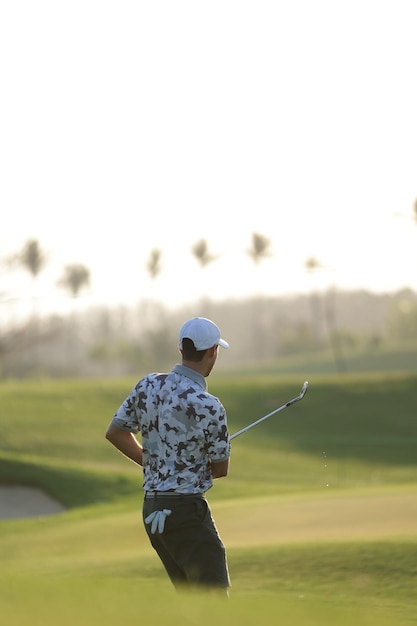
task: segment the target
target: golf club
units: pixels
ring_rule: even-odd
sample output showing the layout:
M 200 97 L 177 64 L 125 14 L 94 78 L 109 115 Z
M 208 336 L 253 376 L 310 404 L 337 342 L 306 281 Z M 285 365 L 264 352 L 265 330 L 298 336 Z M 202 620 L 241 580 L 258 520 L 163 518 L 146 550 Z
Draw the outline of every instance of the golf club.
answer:
M 273 415 L 299 401 L 302 400 L 308 388 L 308 381 L 305 381 L 302 387 L 301 391 L 299 395 L 273 411 L 254 422 L 250 424 L 244 428 L 230 436 L 230 440 L 235 438 Z

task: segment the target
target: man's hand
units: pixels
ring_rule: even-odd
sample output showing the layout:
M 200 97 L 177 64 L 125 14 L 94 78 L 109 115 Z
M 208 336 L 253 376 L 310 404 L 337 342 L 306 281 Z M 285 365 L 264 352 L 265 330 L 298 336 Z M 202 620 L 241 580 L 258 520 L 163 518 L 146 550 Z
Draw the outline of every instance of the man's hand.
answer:
M 229 465 L 229 459 L 224 460 L 226 461 L 216 462 L 212 462 L 210 463 L 211 467 L 211 470 L 213 479 L 224 477 L 228 475 Z

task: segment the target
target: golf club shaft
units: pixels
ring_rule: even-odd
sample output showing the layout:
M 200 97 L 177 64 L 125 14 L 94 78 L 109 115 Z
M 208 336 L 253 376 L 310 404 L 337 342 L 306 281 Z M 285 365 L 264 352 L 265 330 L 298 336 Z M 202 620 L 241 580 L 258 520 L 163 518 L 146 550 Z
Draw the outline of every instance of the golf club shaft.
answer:
M 275 414 L 281 411 L 295 403 L 303 398 L 307 390 L 309 382 L 305 381 L 302 388 L 300 395 L 294 398 L 278 408 L 245 427 L 239 431 L 230 436 L 230 440 L 231 440 L 242 434 Z

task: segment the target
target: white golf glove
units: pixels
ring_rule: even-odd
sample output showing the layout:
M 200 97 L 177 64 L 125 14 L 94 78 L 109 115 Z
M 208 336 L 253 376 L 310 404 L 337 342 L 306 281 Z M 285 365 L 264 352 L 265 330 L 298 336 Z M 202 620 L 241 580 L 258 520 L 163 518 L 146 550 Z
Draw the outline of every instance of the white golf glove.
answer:
M 172 511 L 168 509 L 162 509 L 164 510 L 155 511 L 153 512 L 145 518 L 145 523 L 149 525 L 152 521 L 151 534 L 155 534 L 157 530 L 161 535 L 164 530 L 166 517 L 170 515 Z

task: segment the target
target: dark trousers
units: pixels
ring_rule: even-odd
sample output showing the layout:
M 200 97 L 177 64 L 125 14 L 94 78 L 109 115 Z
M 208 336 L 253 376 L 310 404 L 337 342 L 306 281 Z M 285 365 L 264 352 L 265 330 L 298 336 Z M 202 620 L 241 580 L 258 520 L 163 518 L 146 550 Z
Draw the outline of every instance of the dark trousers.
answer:
M 188 585 L 223 588 L 229 587 L 230 583 L 225 548 L 220 538 L 212 516 L 208 502 L 203 495 L 157 495 L 146 496 L 143 503 L 143 520 L 154 511 L 168 509 L 172 513 L 165 519 L 165 527 L 162 533 L 151 534 L 151 524 L 144 523 L 148 535 L 152 545 L 158 554 L 173 584 L 177 587 Z

